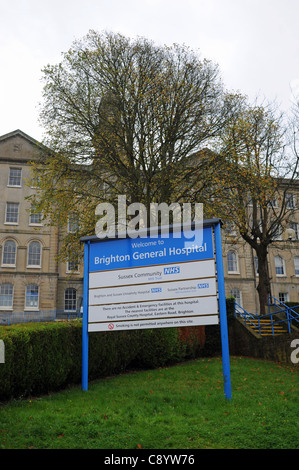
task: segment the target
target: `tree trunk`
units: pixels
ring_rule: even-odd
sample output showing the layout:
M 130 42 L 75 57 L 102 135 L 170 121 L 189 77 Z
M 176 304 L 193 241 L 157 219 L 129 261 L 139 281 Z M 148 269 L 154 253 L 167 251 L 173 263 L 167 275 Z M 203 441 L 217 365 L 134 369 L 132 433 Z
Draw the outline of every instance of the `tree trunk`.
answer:
M 264 315 L 267 313 L 266 308 L 268 298 L 271 292 L 270 287 L 270 281 L 268 265 L 267 256 L 268 252 L 267 250 L 267 246 L 262 245 L 258 245 L 256 251 L 258 259 L 258 263 L 259 283 L 257 287 L 259 298 L 260 315 Z

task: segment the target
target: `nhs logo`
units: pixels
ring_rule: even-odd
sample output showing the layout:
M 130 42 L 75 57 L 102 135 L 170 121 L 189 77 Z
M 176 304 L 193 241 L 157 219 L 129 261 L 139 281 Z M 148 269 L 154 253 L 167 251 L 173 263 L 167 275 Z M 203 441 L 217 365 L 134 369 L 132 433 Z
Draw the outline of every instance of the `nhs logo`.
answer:
M 178 266 L 172 266 L 174 267 L 170 267 L 164 268 L 164 274 L 176 274 L 180 273 L 180 267 Z
M 200 289 L 209 288 L 209 283 L 201 283 L 197 284 L 197 287 Z
M 162 292 L 162 288 L 151 288 L 151 292 L 154 293 Z

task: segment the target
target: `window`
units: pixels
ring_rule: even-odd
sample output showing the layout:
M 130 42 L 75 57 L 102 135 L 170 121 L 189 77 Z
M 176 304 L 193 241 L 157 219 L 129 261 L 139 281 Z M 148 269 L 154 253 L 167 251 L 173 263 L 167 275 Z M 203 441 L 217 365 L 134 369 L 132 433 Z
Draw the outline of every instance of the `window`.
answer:
M 284 292 L 280 292 L 279 295 L 279 301 L 283 303 L 288 302 L 289 300 L 289 294 Z
M 38 175 L 34 175 L 34 178 L 32 175 L 30 182 L 30 184 L 31 188 L 35 189 L 40 187 L 40 177 Z
M 224 230 L 226 235 L 236 236 L 236 228 L 233 222 L 229 221 L 228 220 L 225 224 L 225 226 Z
M 299 237 L 298 224 L 294 222 L 290 222 L 290 228 L 294 230 L 295 234 L 293 238 L 291 239 L 294 240 L 299 240 Z
M 79 265 L 77 260 L 72 260 L 67 262 L 67 272 L 78 272 L 79 268 Z
M 272 198 L 269 202 L 270 207 L 273 208 L 277 208 L 279 207 L 278 202 L 276 198 Z
M 4 243 L 3 252 L 2 264 L 5 265 L 15 266 L 16 262 L 16 244 L 13 240 L 9 240 Z
M 67 229 L 69 233 L 73 233 L 77 231 L 79 227 L 78 219 L 76 215 L 75 214 L 71 214 L 68 218 L 68 225 Z
M 227 254 L 228 272 L 238 272 L 238 262 L 237 255 L 235 251 L 230 250 Z
M 276 229 L 275 234 L 274 232 L 272 239 L 274 240 L 278 240 L 276 241 L 282 240 L 282 227 L 280 226 L 279 225 Z
M 276 256 L 275 259 L 275 271 L 276 275 L 281 276 L 285 276 L 285 264 L 284 259 L 280 256 Z
M 6 208 L 6 210 L 5 223 L 10 224 L 18 224 L 19 208 L 19 204 L 17 203 L 7 203 Z
M 41 225 L 42 223 L 42 217 L 41 213 L 35 213 L 35 208 L 32 204 L 31 209 L 31 211 L 29 220 L 29 224 L 32 225 Z
M 295 273 L 296 276 L 299 276 L 299 257 L 295 257 L 294 259 Z
M 76 302 L 77 298 L 76 293 L 77 295 L 76 289 L 72 288 L 67 288 L 65 291 L 65 299 L 64 303 L 65 305 L 64 309 L 68 311 L 75 311 L 76 309 Z
M 67 263 L 67 271 L 68 273 L 73 272 L 79 272 L 79 265 L 78 256 L 75 254 L 70 254 Z
M 21 185 L 21 174 L 22 170 L 18 168 L 10 168 L 9 171 L 9 177 L 8 186 L 16 186 L 20 187 Z
M 34 241 L 29 244 L 28 253 L 28 266 L 40 267 L 41 265 L 41 246 L 39 242 L 35 241 Z
M 240 306 L 242 306 L 242 298 L 241 291 L 239 289 L 235 288 L 234 288 L 232 289 L 231 290 L 231 297 L 234 297 L 236 303 Z
M 3 283 L 0 287 L 0 307 L 5 308 L 12 308 L 13 304 L 13 285 L 8 283 L 4 284 Z
M 296 207 L 296 203 L 294 194 L 292 194 L 288 193 L 290 194 L 286 194 L 286 208 L 289 209 L 294 209 Z
M 36 309 L 38 308 L 39 300 L 39 289 L 38 285 L 32 284 L 28 285 L 27 285 L 26 289 L 25 308 L 28 309 Z

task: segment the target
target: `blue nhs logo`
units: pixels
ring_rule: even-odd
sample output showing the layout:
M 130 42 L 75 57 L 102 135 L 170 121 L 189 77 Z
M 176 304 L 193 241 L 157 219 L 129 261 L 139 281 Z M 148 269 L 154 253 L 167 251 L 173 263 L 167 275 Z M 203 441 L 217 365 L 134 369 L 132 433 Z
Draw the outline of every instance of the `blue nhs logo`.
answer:
M 180 273 L 180 267 L 178 266 L 174 266 L 172 267 L 168 267 L 164 268 L 164 274 L 175 274 Z

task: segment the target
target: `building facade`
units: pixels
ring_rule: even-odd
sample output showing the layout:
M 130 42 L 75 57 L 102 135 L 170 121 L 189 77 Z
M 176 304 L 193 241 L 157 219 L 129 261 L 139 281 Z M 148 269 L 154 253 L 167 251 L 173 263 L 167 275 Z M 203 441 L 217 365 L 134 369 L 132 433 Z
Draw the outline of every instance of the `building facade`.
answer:
M 80 266 L 76 266 L 75 270 L 67 263 L 58 262 L 57 257 L 61 232 L 60 227 L 51 227 L 42 221 L 40 214 L 33 213 L 33 209 L 27 197 L 34 193 L 35 189 L 30 182 L 31 178 L 30 162 L 38 157 L 38 148 L 36 140 L 18 130 L 0 137 L 0 313 L 33 312 L 57 310 L 73 311 L 80 307 L 80 300 L 82 296 L 82 284 L 83 272 L 80 272 Z
M 74 311 L 80 308 L 83 293 L 83 266 L 59 262 L 57 258 L 59 250 L 59 242 L 66 230 L 71 230 L 71 223 L 64 227 L 51 227 L 42 221 L 40 214 L 35 214 L 27 197 L 34 193 L 35 189 L 30 182 L 31 178 L 30 162 L 38 157 L 38 146 L 36 140 L 18 130 L 0 137 L 0 313 L 27 312 L 35 312 L 53 310 Z M 226 293 L 227 297 L 234 296 L 237 302 L 246 310 L 252 313 L 258 313 L 259 307 L 257 291 L 258 273 L 255 253 L 249 245 L 239 240 L 233 243 L 231 235 L 226 228 L 223 232 L 223 255 Z M 299 213 L 296 209 L 297 200 L 299 206 L 299 192 L 295 187 L 290 196 L 290 204 L 294 204 L 295 212 L 288 225 L 295 231 L 292 239 L 278 240 L 269 247 L 268 263 L 271 280 L 271 295 L 279 300 L 299 303 Z
M 294 203 L 294 211 L 291 218 L 288 222 L 289 228 L 293 229 L 293 236 L 289 238 L 283 237 L 278 237 L 274 242 L 269 245 L 268 254 L 268 268 L 270 279 L 270 286 L 271 296 L 283 303 L 288 302 L 293 302 L 299 305 L 299 208 L 296 207 L 296 200 L 299 204 L 299 192 L 294 184 L 291 194 L 292 205 Z M 259 282 L 258 265 L 257 258 L 255 252 L 248 243 L 242 242 L 239 237 L 237 242 L 232 242 L 232 236 L 224 228 L 223 233 L 223 253 L 226 293 L 226 297 L 233 296 L 238 304 L 250 313 L 259 313 L 259 302 L 257 288 Z

